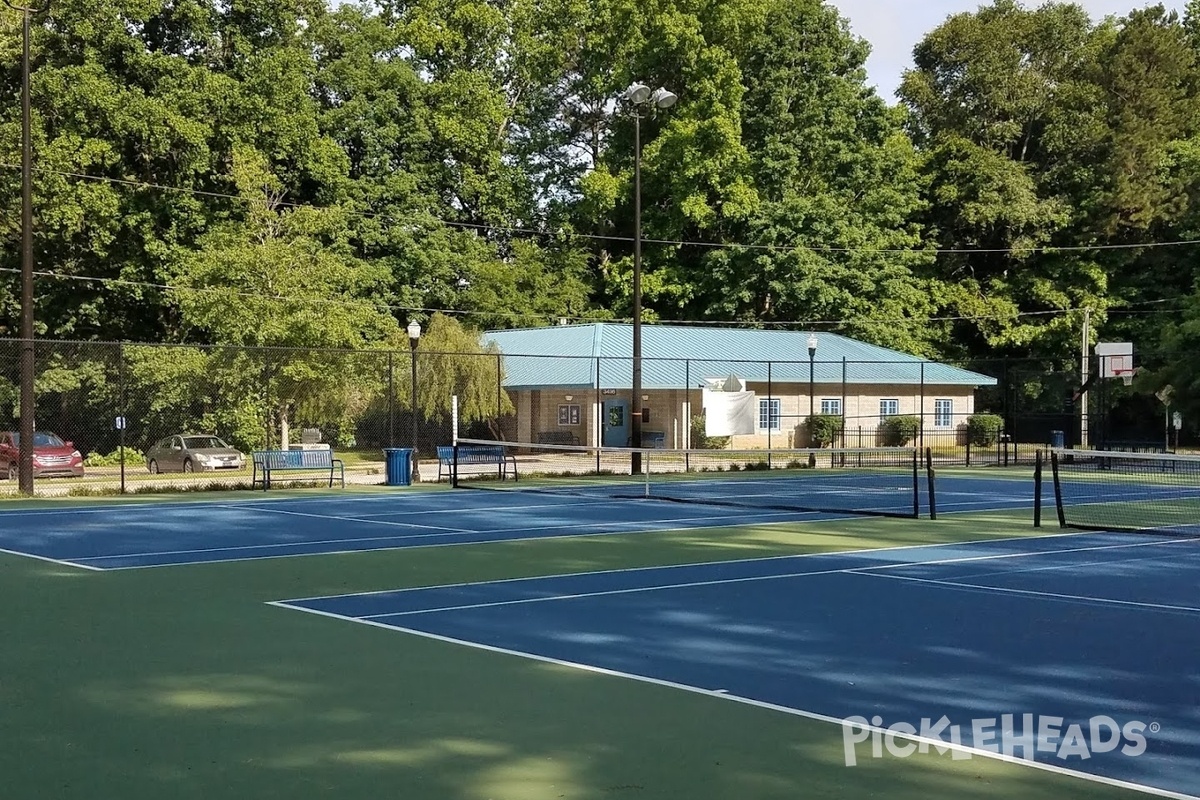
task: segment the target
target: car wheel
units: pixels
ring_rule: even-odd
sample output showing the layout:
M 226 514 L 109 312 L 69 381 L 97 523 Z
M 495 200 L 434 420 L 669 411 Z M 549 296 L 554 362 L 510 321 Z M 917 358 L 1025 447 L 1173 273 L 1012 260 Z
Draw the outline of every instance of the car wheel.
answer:
M 190 473 L 194 472 L 194 467 L 192 461 L 189 459 L 183 462 L 183 471 L 186 473 Z
M 7 471 L 7 476 L 8 480 L 18 480 L 18 466 L 13 463 L 9 463 Z
M 150 460 L 148 463 L 148 469 L 151 474 L 159 474 L 160 472 L 159 466 L 155 460 Z

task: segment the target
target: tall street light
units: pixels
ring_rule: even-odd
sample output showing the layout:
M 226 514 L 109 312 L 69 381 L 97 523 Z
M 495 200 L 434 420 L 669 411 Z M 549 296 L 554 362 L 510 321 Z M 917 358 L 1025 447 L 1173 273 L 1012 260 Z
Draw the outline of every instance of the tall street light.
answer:
M 418 344 L 422 331 L 420 324 L 414 320 L 407 325 L 407 332 L 409 339 L 411 354 L 411 382 L 412 386 L 411 401 L 412 431 L 411 437 L 412 455 L 412 466 L 411 477 L 414 484 L 420 481 L 420 477 L 417 454 L 418 427 L 417 414 L 417 354 Z
M 648 114 L 671 107 L 678 99 L 676 95 L 661 87 L 652 93 L 647 85 L 635 82 L 628 87 L 622 98 L 630 109 L 635 122 L 634 225 L 633 321 L 632 384 L 632 437 L 634 447 L 642 447 L 642 428 L 644 412 L 642 406 L 642 339 L 641 335 L 642 299 L 641 278 L 642 262 L 641 201 L 641 153 L 640 122 Z M 634 452 L 632 456 L 631 471 L 635 474 L 641 474 L 641 452 Z
M 7 6 L 22 13 L 22 69 L 21 88 L 22 120 L 22 253 L 21 276 L 21 316 L 20 403 L 18 484 L 20 493 L 30 494 L 34 493 L 33 453 L 35 422 L 35 382 L 33 261 L 32 167 L 31 111 L 30 84 L 31 60 L 30 56 L 31 16 L 48 9 L 48 2 L 35 5 L 22 5 L 10 0 L 3 0 Z

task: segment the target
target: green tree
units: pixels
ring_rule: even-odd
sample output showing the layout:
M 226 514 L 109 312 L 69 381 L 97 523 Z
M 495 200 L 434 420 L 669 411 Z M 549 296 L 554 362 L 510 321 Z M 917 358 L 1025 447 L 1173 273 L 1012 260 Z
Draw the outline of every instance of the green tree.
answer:
M 281 207 L 279 184 L 258 153 L 240 150 L 233 168 L 246 205 L 244 218 L 223 223 L 201 238 L 199 250 L 181 259 L 171 286 L 184 322 L 203 336 L 227 344 L 276 349 L 266 355 L 281 442 L 287 445 L 293 410 L 303 420 L 331 419 L 346 430 L 382 385 L 377 363 L 367 359 L 349 359 L 332 348 L 355 349 L 380 346 L 395 339 L 399 330 L 387 304 L 387 271 L 356 258 L 347 239 L 349 230 L 345 214 L 339 208 Z

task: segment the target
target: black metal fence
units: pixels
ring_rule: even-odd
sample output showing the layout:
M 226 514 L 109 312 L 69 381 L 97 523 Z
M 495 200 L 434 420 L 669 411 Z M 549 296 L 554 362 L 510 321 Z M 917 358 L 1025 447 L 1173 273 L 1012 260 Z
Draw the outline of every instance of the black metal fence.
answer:
M 147 465 L 154 445 L 175 434 L 214 434 L 243 452 L 300 446 L 314 440 L 330 445 L 345 462 L 351 481 L 382 483 L 385 447 L 416 447 L 424 476 L 436 476 L 436 446 L 451 443 L 455 421 L 461 437 L 537 441 L 539 437 L 609 444 L 610 405 L 624 399 L 627 413 L 638 404 L 629 394 L 632 359 L 418 352 L 407 350 L 329 350 L 80 342 L 39 340 L 36 344 L 37 431 L 58 436 L 80 455 L 82 480 L 48 480 L 62 464 L 38 466 L 38 492 L 65 493 L 87 488 L 177 487 L 195 482 L 249 483 L 249 469 L 212 473 L 152 475 Z M 737 447 L 874 446 L 893 442 L 883 423 L 893 414 L 917 418 L 904 442 L 931 449 L 940 464 L 1030 464 L 1037 449 L 1051 444 L 1105 446 L 1175 447 L 1169 414 L 1150 388 L 1108 380 L 1096 382 L 1083 397 L 1078 364 L 1062 361 L 996 359 L 937 365 L 932 362 L 762 361 L 643 358 L 648 416 L 642 428 L 662 447 L 716 445 L 691 434 L 702 409 L 702 388 L 727 375 L 741 379 L 760 396 L 760 429 L 752 441 L 736 441 Z M 18 430 L 19 341 L 0 339 L 0 433 Z M 809 414 L 839 417 L 831 436 L 816 441 Z M 15 463 L 0 441 L 0 490 L 16 491 L 16 480 L 2 481 Z M 947 388 L 945 365 L 974 373 L 952 393 Z M 901 400 L 894 412 L 881 404 L 888 395 Z M 942 394 L 956 398 L 954 404 L 937 405 Z M 984 415 L 996 416 L 995 424 L 981 424 Z

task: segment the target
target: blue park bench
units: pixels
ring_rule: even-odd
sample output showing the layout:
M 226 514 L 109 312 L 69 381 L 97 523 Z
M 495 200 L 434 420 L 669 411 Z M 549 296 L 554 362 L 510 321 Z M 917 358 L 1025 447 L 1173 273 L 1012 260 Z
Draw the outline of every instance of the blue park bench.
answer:
M 254 451 L 252 455 L 253 470 L 252 477 L 252 489 L 261 481 L 264 491 L 270 488 L 274 475 L 278 473 L 310 472 L 319 470 L 328 472 L 328 485 L 332 487 L 336 469 L 339 474 L 341 486 L 345 487 L 344 464 L 342 460 L 334 458 L 332 450 L 328 449 L 318 450 L 276 450 Z
M 519 480 L 515 456 L 506 452 L 502 446 L 475 445 L 458 445 L 458 465 L 471 464 L 485 464 L 497 466 L 501 481 L 507 477 L 508 464 L 512 465 L 513 480 Z M 453 475 L 455 452 L 455 446 L 437 446 L 437 454 L 439 466 L 438 483 L 444 474 L 449 477 Z

